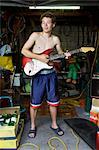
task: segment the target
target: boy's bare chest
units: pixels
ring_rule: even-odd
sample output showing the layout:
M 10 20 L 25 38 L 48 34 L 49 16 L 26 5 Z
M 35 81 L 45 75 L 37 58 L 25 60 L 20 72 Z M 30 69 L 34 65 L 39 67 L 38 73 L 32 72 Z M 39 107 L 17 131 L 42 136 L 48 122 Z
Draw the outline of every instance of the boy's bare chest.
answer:
M 47 49 L 53 49 L 55 45 L 52 37 L 50 38 L 41 37 L 35 41 L 35 46 L 34 44 L 33 50 L 34 52 L 41 53 Z
M 46 38 L 42 36 L 43 37 L 41 37 L 34 43 L 37 45 L 41 47 L 49 48 L 53 48 L 54 46 L 54 42 L 52 37 L 48 38 Z

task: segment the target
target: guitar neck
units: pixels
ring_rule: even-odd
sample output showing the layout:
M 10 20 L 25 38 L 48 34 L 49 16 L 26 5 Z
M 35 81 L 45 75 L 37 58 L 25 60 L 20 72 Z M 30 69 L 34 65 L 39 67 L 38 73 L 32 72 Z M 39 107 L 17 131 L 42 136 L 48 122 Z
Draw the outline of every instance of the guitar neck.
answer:
M 56 55 L 51 56 L 53 55 L 50 56 L 50 61 L 59 59 L 64 58 L 65 58 L 65 55 L 63 54 L 54 54 Z M 68 52 L 72 55 L 73 54 L 75 54 L 81 52 L 81 50 L 80 49 L 76 49 Z
M 69 51 L 71 55 L 74 54 L 81 52 L 81 49 L 77 49 Z
M 52 56 L 52 54 L 49 59 L 51 60 L 49 61 L 57 60 L 58 59 L 65 58 L 65 55 L 63 54 L 56 54 Z
M 73 54 L 79 53 L 79 52 L 84 52 L 85 53 L 89 51 L 94 51 L 96 49 L 92 47 L 82 47 L 78 49 L 73 50 L 69 51 L 70 54 L 73 55 Z M 51 62 L 52 60 L 56 60 L 60 58 L 65 58 L 66 56 L 65 54 L 55 54 L 55 55 L 52 55 L 50 57 Z M 68 52 L 67 53 L 68 53 Z M 68 56 L 67 57 L 68 57 Z

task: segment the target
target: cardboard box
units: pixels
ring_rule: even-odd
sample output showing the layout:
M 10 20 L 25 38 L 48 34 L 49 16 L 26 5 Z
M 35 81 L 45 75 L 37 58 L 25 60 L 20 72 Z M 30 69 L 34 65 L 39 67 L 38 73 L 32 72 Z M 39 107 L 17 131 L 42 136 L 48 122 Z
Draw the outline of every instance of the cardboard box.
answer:
M 19 127 L 19 131 L 16 138 L 14 139 L 9 139 L 11 138 L 5 139 L 0 139 L 0 150 L 6 150 L 17 149 L 18 148 L 20 143 L 21 137 L 23 131 L 24 125 L 24 120 L 22 119 L 20 121 L 20 125 L 22 126 Z
M 19 120 L 20 116 L 20 106 L 15 106 L 17 107 L 8 107 L 0 108 L 0 114 L 5 114 L 3 113 L 12 114 L 16 111 L 18 115 L 18 117 L 15 125 L 13 126 L 0 126 L 0 138 L 14 137 L 16 137 L 17 133 Z

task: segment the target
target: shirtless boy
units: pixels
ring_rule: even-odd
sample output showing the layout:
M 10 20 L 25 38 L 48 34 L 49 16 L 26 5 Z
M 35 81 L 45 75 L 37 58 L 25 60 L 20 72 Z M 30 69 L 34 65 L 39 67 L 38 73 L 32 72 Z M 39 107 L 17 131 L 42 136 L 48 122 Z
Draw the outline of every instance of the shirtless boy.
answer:
M 59 101 L 57 85 L 57 75 L 55 71 L 54 67 L 51 69 L 46 70 L 42 70 L 38 73 L 32 77 L 31 97 L 30 104 L 30 111 L 31 125 L 30 130 L 28 136 L 32 138 L 34 138 L 36 135 L 37 130 L 36 125 L 36 117 L 38 108 L 41 106 L 45 92 L 46 92 L 47 98 L 47 102 L 49 106 L 52 122 L 50 127 L 57 135 L 61 136 L 65 133 L 64 132 L 59 126 L 57 123 L 57 106 L 59 106 Z M 43 14 L 42 13 L 40 20 L 41 22 L 42 32 L 33 32 L 30 36 L 29 38 L 24 45 L 21 52 L 23 55 L 27 57 L 36 59 L 41 61 L 42 62 L 48 63 L 49 61 L 49 56 L 48 54 L 44 54 L 42 53 L 46 50 L 50 50 L 54 51 L 54 48 L 56 48 L 58 54 L 63 54 L 60 41 L 58 37 L 57 36 L 52 34 L 52 30 L 55 26 L 55 17 L 52 12 L 47 12 Z M 33 47 L 32 51 L 30 51 L 30 48 Z M 67 55 L 68 57 L 68 52 Z

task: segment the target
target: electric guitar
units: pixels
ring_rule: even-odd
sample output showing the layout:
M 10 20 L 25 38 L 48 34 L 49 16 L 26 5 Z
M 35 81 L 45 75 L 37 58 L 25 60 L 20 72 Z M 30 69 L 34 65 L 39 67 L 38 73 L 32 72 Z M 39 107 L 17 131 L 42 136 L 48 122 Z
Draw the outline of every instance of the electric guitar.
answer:
M 49 64 L 42 62 L 39 60 L 30 58 L 23 56 L 22 63 L 23 68 L 26 75 L 31 76 L 35 75 L 35 74 L 44 69 L 50 69 L 54 67 L 49 65 Z M 73 54 L 81 52 L 87 53 L 85 52 L 92 51 L 92 52 L 96 49 L 92 47 L 81 47 L 81 48 L 67 52 L 63 54 L 60 54 L 50 55 L 49 54 L 51 53 L 51 49 L 46 50 L 42 53 L 45 54 L 46 54 L 49 55 L 49 60 L 51 61 L 56 60 L 62 58 L 68 57 Z

